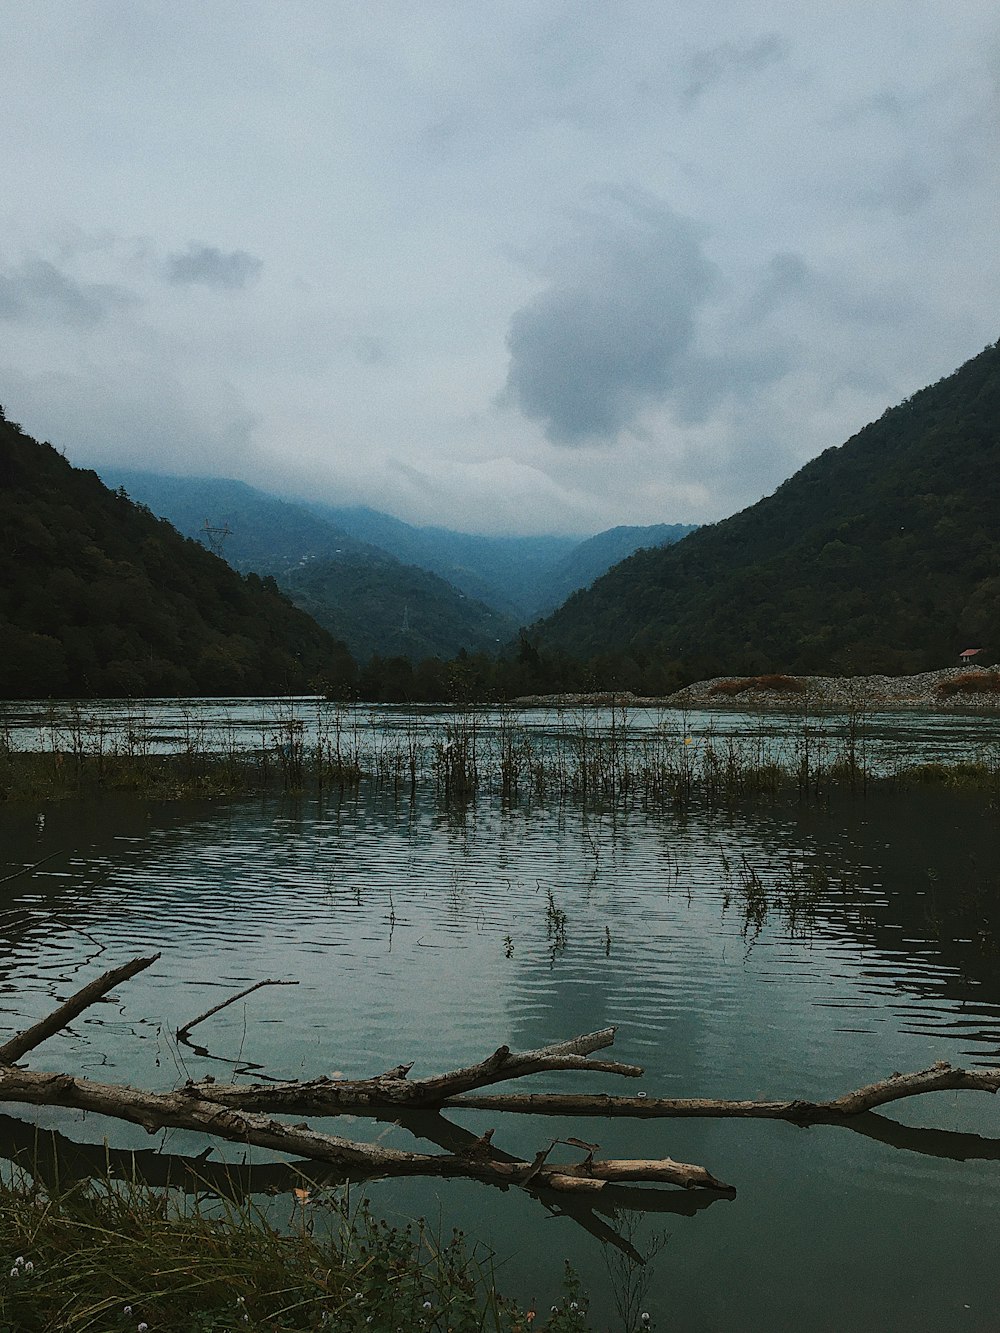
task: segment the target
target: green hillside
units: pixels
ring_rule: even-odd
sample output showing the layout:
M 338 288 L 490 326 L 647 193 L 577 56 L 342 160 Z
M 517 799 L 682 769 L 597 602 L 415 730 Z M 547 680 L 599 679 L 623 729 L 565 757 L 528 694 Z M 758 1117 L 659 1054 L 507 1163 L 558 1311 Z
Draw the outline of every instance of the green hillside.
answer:
M 343 647 L 281 595 L 273 581 L 238 574 L 198 544 L 181 536 L 170 524 L 103 485 L 95 473 L 74 468 L 52 447 L 29 437 L 0 415 L 0 697 L 119 696 L 301 692 L 318 679 L 336 679 L 354 670 Z
M 949 665 L 966 646 L 996 650 L 1000 611 L 1000 347 L 990 346 L 951 376 L 915 394 L 847 441 L 807 464 L 771 496 L 727 520 L 698 530 L 673 547 L 636 553 L 534 628 L 541 646 L 587 659 L 616 649 L 643 665 L 673 661 L 685 677 L 783 670 L 818 673 L 909 672 Z
M 672 524 L 658 524 L 645 526 L 620 526 L 603 531 L 577 544 L 548 571 L 543 587 L 544 603 L 540 609 L 549 611 L 560 605 L 576 590 L 585 588 L 615 565 L 640 549 L 665 546 L 676 542 L 694 530 L 694 525 Z
M 308 561 L 284 576 L 281 582 L 294 602 L 346 643 L 359 662 L 376 653 L 383 657 L 405 657 L 414 663 L 428 657 L 452 658 L 462 651 L 495 654 L 517 633 L 516 621 L 460 593 L 442 579 L 424 569 L 403 565 L 386 556 L 380 561 L 358 561 L 344 556 L 331 560 Z
M 130 470 L 104 469 L 103 478 L 170 521 L 184 534 L 206 544 L 214 542 L 218 553 L 239 571 L 273 575 L 292 600 L 346 645 L 359 662 L 374 653 L 418 660 L 424 656 L 449 657 L 463 650 L 493 652 L 516 633 L 517 621 L 499 611 L 484 605 L 428 570 L 410 565 L 329 520 L 319 509 L 277 498 L 241 482 L 226 479 L 172 477 Z M 382 514 L 383 527 L 407 526 Z

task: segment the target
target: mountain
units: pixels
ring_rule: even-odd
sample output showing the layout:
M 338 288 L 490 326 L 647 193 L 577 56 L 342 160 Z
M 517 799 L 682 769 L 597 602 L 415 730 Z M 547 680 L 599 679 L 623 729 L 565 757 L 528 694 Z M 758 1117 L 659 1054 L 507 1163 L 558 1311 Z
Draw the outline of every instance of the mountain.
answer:
M 672 547 L 636 553 L 536 626 L 534 637 L 541 647 L 588 659 L 613 648 L 645 663 L 674 661 L 687 677 L 783 670 L 809 673 L 914 672 L 952 664 L 965 647 L 996 648 L 1000 599 L 1000 345 L 993 344 L 950 376 L 892 408 L 841 446 L 825 451 L 762 501 L 724 521 L 697 530 Z
M 301 692 L 355 671 L 344 647 L 281 595 L 273 581 L 239 574 L 196 542 L 184 538 L 168 523 L 103 485 L 95 473 L 73 468 L 51 445 L 37 443 L 0 412 L 0 693 L 0 697 L 235 694 Z
M 547 581 L 553 567 L 577 546 L 578 538 L 554 536 L 517 537 L 494 537 L 465 533 L 439 527 L 417 527 L 386 514 L 363 507 L 339 507 L 311 503 L 311 511 L 330 520 L 357 539 L 375 543 L 402 561 L 430 570 L 465 593 L 521 622 L 556 603 L 548 598 Z
M 617 527 L 587 539 L 560 536 L 494 537 L 470 534 L 432 526 L 419 528 L 366 507 L 338 507 L 313 503 L 310 510 L 327 518 L 355 538 L 377 544 L 400 559 L 437 573 L 462 591 L 522 622 L 557 607 L 570 593 L 589 584 L 612 565 L 640 548 L 677 540 L 692 529 L 686 525 L 656 525 L 645 527 Z
M 492 652 L 516 634 L 517 621 L 463 593 L 432 572 L 406 564 L 379 547 L 353 535 L 309 507 L 275 497 L 243 483 L 224 479 L 167 477 L 145 472 L 106 468 L 104 478 L 173 523 L 183 534 L 211 545 L 236 569 L 272 575 L 293 601 L 345 644 L 358 660 L 372 655 L 451 658 L 461 651 Z
M 574 591 L 587 587 L 612 567 L 641 549 L 666 546 L 676 542 L 696 529 L 692 525 L 672 524 L 645 526 L 621 526 L 600 532 L 593 537 L 575 545 L 548 570 L 544 583 L 544 603 L 536 609 L 546 611 L 559 607 Z
M 322 625 L 343 639 L 360 662 L 377 653 L 381 657 L 406 657 L 415 663 L 429 657 L 453 658 L 462 651 L 495 654 L 516 635 L 517 622 L 473 599 L 465 597 L 444 580 L 427 571 L 383 556 L 382 560 L 308 560 L 286 574 L 282 582 L 293 602 L 313 616 Z
M 145 471 L 102 467 L 100 475 L 109 487 L 126 489 L 130 497 L 171 522 L 179 531 L 211 548 L 237 570 L 279 576 L 308 559 L 340 555 L 359 560 L 384 560 L 386 553 L 311 513 L 306 506 L 283 500 L 231 479 L 165 476 Z

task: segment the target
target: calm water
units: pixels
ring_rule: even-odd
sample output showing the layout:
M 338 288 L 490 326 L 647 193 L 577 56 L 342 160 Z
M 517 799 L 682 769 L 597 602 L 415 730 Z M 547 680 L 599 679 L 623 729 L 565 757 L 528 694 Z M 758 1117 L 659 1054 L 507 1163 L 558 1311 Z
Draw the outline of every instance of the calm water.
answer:
M 213 1055 L 261 1064 L 272 1076 L 365 1075 L 414 1059 L 416 1075 L 469 1063 L 504 1041 L 521 1050 L 615 1023 L 617 1058 L 645 1065 L 649 1094 L 828 1098 L 892 1071 L 918 1069 L 938 1059 L 984 1068 L 1000 1065 L 1000 823 L 980 800 L 920 792 L 817 807 L 785 806 L 627 816 L 483 800 L 463 816 L 447 812 L 421 786 L 414 801 L 386 793 L 190 804 L 114 801 L 0 809 L 0 879 L 50 856 L 34 873 L 0 885 L 0 1031 L 17 1029 L 104 968 L 141 952 L 163 950 L 163 959 L 33 1054 L 30 1065 L 161 1087 L 228 1067 L 175 1044 L 173 1030 L 227 995 L 266 976 L 300 983 L 258 992 L 195 1030 Z M 667 1232 L 666 1244 L 640 1276 L 657 1329 L 996 1329 L 1000 1282 L 994 1238 L 1000 1217 L 1000 1106 L 985 1094 L 956 1092 L 898 1103 L 866 1130 L 736 1121 L 576 1121 L 464 1113 L 453 1118 L 478 1133 L 495 1124 L 497 1146 L 528 1157 L 556 1136 L 600 1140 L 602 1156 L 671 1156 L 703 1165 L 738 1187 L 737 1198 L 694 1208 L 690 1195 L 650 1189 L 656 1200 L 681 1210 L 554 1217 L 533 1197 L 457 1182 L 370 1183 L 365 1191 L 381 1211 L 462 1226 L 496 1251 L 501 1285 L 516 1296 L 550 1303 L 568 1257 L 593 1295 L 596 1325 L 616 1328 L 614 1253 L 593 1234 L 604 1223 L 642 1250 Z M 883 721 L 883 743 L 939 753 L 993 743 L 991 719 L 922 717 Z M 150 1147 L 147 1135 L 110 1122 L 47 1111 L 36 1118 L 78 1140 Z M 742 890 L 752 870 L 770 898 L 809 883 L 814 909 L 794 917 L 773 904 L 763 921 L 746 920 Z M 638 1090 L 634 1081 L 550 1074 L 530 1081 L 537 1090 Z M 340 1120 L 325 1127 L 403 1147 L 426 1148 L 401 1127 Z M 202 1150 L 195 1136 L 172 1132 L 152 1142 L 176 1154 Z M 550 904 L 567 915 L 564 936 L 552 933 Z

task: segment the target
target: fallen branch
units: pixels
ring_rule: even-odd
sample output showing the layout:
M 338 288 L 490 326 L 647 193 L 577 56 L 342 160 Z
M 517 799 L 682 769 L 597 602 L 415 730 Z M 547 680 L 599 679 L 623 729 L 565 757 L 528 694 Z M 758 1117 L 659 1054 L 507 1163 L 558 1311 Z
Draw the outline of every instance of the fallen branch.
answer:
M 43 858 L 39 861 L 30 865 L 25 866 L 11 874 L 6 876 L 0 880 L 0 885 L 4 885 L 12 881 L 25 875 L 31 874 L 37 869 L 43 865 L 61 855 L 63 851 L 56 851 Z
M 176 1030 L 175 1035 L 178 1040 L 187 1044 L 187 1039 L 192 1028 L 229 1006 L 257 990 L 266 986 L 299 985 L 298 981 L 292 980 L 278 980 L 266 979 L 257 982 L 209 1009 Z
M 419 1079 L 408 1078 L 412 1065 L 402 1065 L 375 1077 L 358 1080 L 333 1079 L 325 1076 L 304 1082 L 294 1081 L 250 1085 L 220 1084 L 210 1077 L 188 1085 L 202 1097 L 229 1108 L 298 1114 L 331 1115 L 390 1108 L 439 1108 L 468 1090 L 537 1073 L 564 1070 L 610 1073 L 626 1077 L 642 1077 L 643 1067 L 610 1061 L 588 1059 L 589 1054 L 613 1044 L 616 1028 L 610 1027 L 531 1051 L 514 1053 L 505 1044 L 480 1063 L 447 1073 Z
M 137 958 L 128 963 L 107 972 L 82 988 L 45 1018 L 10 1039 L 0 1047 L 0 1064 L 11 1064 L 66 1026 L 81 1012 L 119 984 L 129 979 L 159 959 L 160 953 L 146 958 Z
M 227 1140 L 297 1155 L 370 1176 L 425 1176 L 477 1178 L 504 1187 L 519 1185 L 575 1193 L 601 1190 L 608 1181 L 648 1181 L 734 1192 L 704 1168 L 666 1158 L 649 1160 L 594 1160 L 595 1145 L 580 1145 L 587 1151 L 583 1162 L 549 1163 L 555 1140 L 531 1162 L 505 1158 L 490 1147 L 491 1131 L 457 1153 L 433 1155 L 406 1152 L 351 1141 L 310 1129 L 307 1124 L 289 1126 L 254 1108 L 253 1102 L 271 1102 L 266 1111 L 287 1110 L 290 1092 L 301 1097 L 303 1087 L 326 1091 L 343 1086 L 326 1078 L 311 1084 L 276 1084 L 248 1089 L 215 1085 L 210 1078 L 169 1093 L 148 1092 L 126 1086 L 102 1084 L 64 1074 L 38 1073 L 15 1067 L 12 1062 L 44 1040 L 120 982 L 149 966 L 158 956 L 135 959 L 88 984 L 46 1018 L 0 1047 L 0 1101 L 83 1109 L 138 1124 L 152 1134 L 164 1128 L 191 1129 Z M 613 1043 L 613 1027 L 531 1052 L 514 1054 L 504 1045 L 479 1064 L 428 1079 L 408 1082 L 409 1066 L 399 1066 L 369 1083 L 369 1097 L 390 1098 L 394 1088 L 402 1102 L 434 1103 L 449 1093 L 486 1085 L 542 1069 L 597 1069 L 635 1076 L 643 1072 L 636 1067 L 586 1059 L 589 1053 Z M 251 1094 L 247 1107 L 235 1103 L 245 1090 Z
M 862 1114 L 894 1101 L 937 1091 L 968 1090 L 996 1093 L 1000 1088 L 1000 1071 L 980 1071 L 955 1068 L 947 1062 L 938 1062 L 927 1069 L 911 1073 L 893 1073 L 889 1077 L 827 1101 L 814 1102 L 801 1099 L 774 1101 L 678 1098 L 623 1097 L 599 1094 L 595 1095 L 556 1094 L 467 1095 L 447 1098 L 442 1104 L 446 1110 L 467 1109 L 553 1115 L 643 1118 L 723 1117 L 780 1119 L 798 1122 L 834 1122 Z
M 155 1093 L 118 1085 L 107 1085 L 62 1074 L 44 1074 L 8 1066 L 0 1070 L 0 1101 L 62 1107 L 99 1113 L 140 1125 L 151 1134 L 165 1128 L 195 1130 L 228 1140 L 330 1163 L 346 1171 L 356 1168 L 371 1176 L 420 1176 L 473 1178 L 503 1185 L 535 1184 L 562 1191 L 598 1190 L 608 1181 L 652 1181 L 690 1188 L 732 1190 L 703 1168 L 666 1158 L 650 1160 L 594 1160 L 589 1153 L 583 1162 L 550 1164 L 547 1159 L 551 1147 L 533 1161 L 504 1162 L 476 1153 L 432 1155 L 404 1152 L 375 1144 L 357 1143 L 313 1130 L 304 1124 L 290 1126 L 258 1113 L 237 1111 L 200 1098 L 191 1085 L 171 1093 Z
M 613 1026 L 528 1052 L 513 1053 L 505 1044 L 479 1063 L 423 1079 L 409 1079 L 411 1065 L 402 1065 L 370 1079 L 346 1080 L 323 1077 L 306 1082 L 285 1081 L 251 1086 L 219 1084 L 209 1077 L 168 1093 L 155 1093 L 56 1074 L 40 1074 L 13 1067 L 14 1062 L 119 983 L 149 966 L 159 956 L 136 959 L 88 984 L 48 1016 L 0 1047 L 0 1101 L 83 1109 L 139 1124 L 152 1133 L 164 1128 L 191 1129 L 232 1141 L 301 1156 L 351 1175 L 471 1177 L 505 1188 L 512 1186 L 584 1194 L 601 1191 L 607 1182 L 649 1181 L 734 1194 L 705 1168 L 669 1159 L 597 1160 L 597 1146 L 577 1139 L 554 1140 L 530 1161 L 509 1156 L 492 1146 L 492 1129 L 477 1138 L 451 1126 L 452 1151 L 437 1155 L 401 1151 L 339 1138 L 301 1124 L 289 1125 L 270 1118 L 274 1113 L 335 1115 L 354 1111 L 403 1119 L 415 1110 L 461 1109 L 603 1117 L 732 1117 L 782 1119 L 800 1123 L 861 1123 L 875 1107 L 928 1092 L 965 1089 L 996 1093 L 1000 1087 L 1000 1071 L 968 1071 L 941 1062 L 917 1073 L 899 1073 L 828 1101 L 750 1101 L 557 1094 L 478 1095 L 477 1089 L 542 1071 L 572 1069 L 640 1076 L 642 1068 L 589 1057 L 614 1042 Z M 180 1033 L 262 986 L 285 983 L 264 980 L 187 1023 Z M 578 1148 L 585 1154 L 580 1162 L 554 1162 L 549 1159 L 558 1142 Z

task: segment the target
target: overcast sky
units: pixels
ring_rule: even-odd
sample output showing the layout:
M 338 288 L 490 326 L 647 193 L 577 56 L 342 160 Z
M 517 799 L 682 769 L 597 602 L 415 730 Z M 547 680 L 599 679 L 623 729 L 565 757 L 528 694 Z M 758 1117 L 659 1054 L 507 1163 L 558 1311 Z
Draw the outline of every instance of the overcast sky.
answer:
M 3 60 L 0 219 L 0 402 L 30 433 L 62 446 L 71 462 L 236 477 L 266 489 L 382 508 L 409 520 L 479 531 L 590 533 L 615 524 L 715 520 L 761 498 L 808 459 L 1000 338 L 1000 156 L 997 145 L 1000 6 L 985 0 L 485 0 L 0 0 Z

